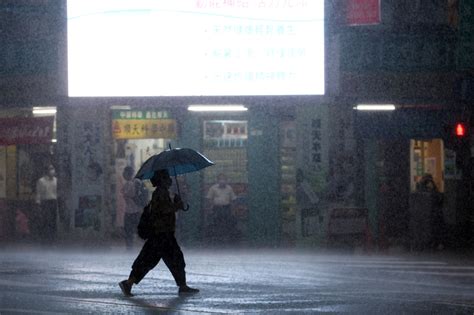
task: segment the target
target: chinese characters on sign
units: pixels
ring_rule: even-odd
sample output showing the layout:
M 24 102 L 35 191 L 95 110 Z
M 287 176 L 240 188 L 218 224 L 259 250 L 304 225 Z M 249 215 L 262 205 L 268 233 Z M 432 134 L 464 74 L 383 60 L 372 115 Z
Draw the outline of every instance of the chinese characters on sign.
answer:
M 319 119 L 312 119 L 311 124 L 311 161 L 316 167 L 318 170 L 321 166 L 321 161 L 322 163 L 321 154 L 321 119 L 317 118 Z
M 0 145 L 25 144 L 50 143 L 53 136 L 53 128 L 54 116 L 49 117 L 23 118 L 4 118 L 0 119 Z
M 161 138 L 172 139 L 177 137 L 177 127 L 176 120 L 172 119 L 169 119 L 169 115 L 167 112 L 159 111 L 120 111 L 114 113 L 113 116 L 112 125 L 113 135 L 115 139 L 146 139 Z

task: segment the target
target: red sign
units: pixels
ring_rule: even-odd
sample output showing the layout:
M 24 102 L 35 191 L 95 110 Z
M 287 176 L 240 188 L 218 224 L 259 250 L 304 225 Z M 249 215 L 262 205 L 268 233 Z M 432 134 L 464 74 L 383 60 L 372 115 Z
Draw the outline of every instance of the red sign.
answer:
M 348 25 L 367 25 L 378 24 L 381 22 L 380 5 L 380 0 L 347 0 L 346 15 L 346 20 Z
M 23 118 L 0 118 L 0 145 L 28 144 L 49 143 L 51 142 L 53 134 L 53 130 L 54 116 L 49 117 Z

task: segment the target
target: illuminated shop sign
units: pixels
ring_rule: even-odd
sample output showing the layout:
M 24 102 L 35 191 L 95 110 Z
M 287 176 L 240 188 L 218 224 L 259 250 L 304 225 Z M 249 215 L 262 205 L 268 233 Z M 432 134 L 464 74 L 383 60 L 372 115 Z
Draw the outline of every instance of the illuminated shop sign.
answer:
M 164 111 L 113 111 L 112 126 L 113 137 L 116 139 L 152 139 L 156 138 L 173 139 L 177 137 L 177 125 L 176 120 L 170 118 L 169 112 Z
M 305 95 L 323 95 L 325 91 L 324 74 L 325 45 L 324 34 L 324 0 L 178 0 L 120 0 L 67 0 L 68 70 L 68 89 L 70 97 L 175 96 Z
M 0 145 L 30 144 L 51 143 L 53 136 L 53 132 L 54 116 L 48 117 L 24 118 L 0 118 Z

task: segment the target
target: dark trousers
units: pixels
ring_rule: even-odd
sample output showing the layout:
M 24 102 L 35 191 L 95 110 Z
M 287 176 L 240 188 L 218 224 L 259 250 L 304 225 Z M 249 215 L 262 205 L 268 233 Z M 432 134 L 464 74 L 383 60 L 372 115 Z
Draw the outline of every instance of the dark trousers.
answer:
M 213 206 L 213 225 L 212 230 L 213 236 L 212 238 L 218 243 L 228 243 L 235 238 L 236 228 L 236 223 L 232 214 L 230 205 L 223 206 Z
M 57 200 L 42 200 L 40 206 L 40 210 L 38 224 L 38 233 L 41 240 L 47 242 L 52 242 L 56 239 L 57 229 L 57 209 L 58 205 Z
M 127 249 L 131 249 L 133 247 L 134 237 L 137 232 L 137 228 L 139 221 L 140 217 L 140 213 L 125 213 L 124 220 L 125 241 Z
M 132 266 L 132 270 L 130 276 L 135 279 L 135 284 L 138 284 L 145 276 L 152 269 L 159 263 L 160 259 L 162 259 L 172 274 L 177 285 L 181 286 L 186 284 L 185 267 L 185 263 L 183 254 L 179 246 L 173 233 L 161 233 L 147 240 L 138 256 Z

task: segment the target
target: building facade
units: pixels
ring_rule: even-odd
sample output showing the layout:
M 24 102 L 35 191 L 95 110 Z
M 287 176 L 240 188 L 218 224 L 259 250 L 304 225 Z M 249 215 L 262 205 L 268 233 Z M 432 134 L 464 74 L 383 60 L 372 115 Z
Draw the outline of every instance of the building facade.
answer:
M 185 178 L 186 196 L 192 210 L 179 217 L 180 237 L 190 244 L 208 244 L 213 240 L 206 191 L 220 173 L 225 173 L 238 197 L 233 209 L 237 228 L 235 238 L 239 243 L 273 246 L 326 245 L 332 209 L 367 209 L 368 231 L 372 242 L 380 248 L 395 246 L 411 246 L 413 213 L 416 209 L 416 184 L 425 173 L 431 173 L 445 197 L 444 216 L 447 223 L 446 246 L 468 246 L 472 238 L 472 138 L 470 132 L 461 140 L 450 133 L 456 122 L 465 122 L 472 131 L 472 36 L 471 1 L 350 1 L 326 1 L 326 94 L 322 97 L 248 97 L 199 99 L 164 97 L 69 98 L 67 88 L 66 3 L 60 0 L 34 1 L 7 1 L 0 8 L 2 27 L 11 31 L 1 33 L 2 46 L 0 88 L 2 109 L 15 112 L 14 117 L 35 107 L 55 107 L 56 129 L 54 150 L 46 154 L 58 169 L 59 194 L 62 199 L 61 230 L 64 238 L 111 240 L 120 238 L 124 205 L 120 195 L 121 171 L 126 164 L 136 168 L 149 156 L 164 149 L 170 144 L 174 147 L 190 147 L 200 150 L 216 162 L 216 166 Z M 187 111 L 187 106 L 197 101 L 218 104 L 242 103 L 249 108 L 247 112 L 232 114 L 219 113 L 205 114 Z M 357 104 L 396 104 L 396 110 L 389 113 L 363 112 L 353 110 Z M 4 207 L 3 214 L 11 223 L 14 217 L 10 207 Z M 302 190 L 309 197 L 308 204 L 298 195 Z M 19 192 L 9 194 L 7 199 L 17 200 Z

